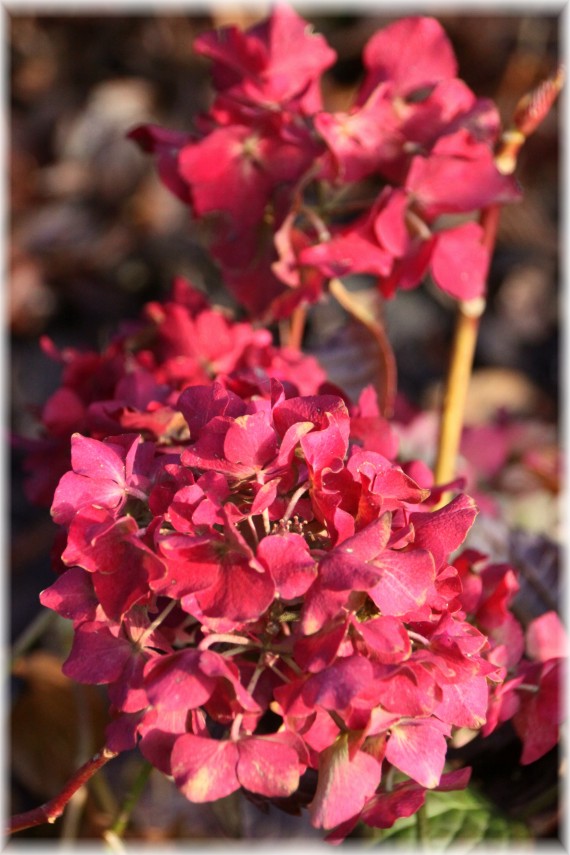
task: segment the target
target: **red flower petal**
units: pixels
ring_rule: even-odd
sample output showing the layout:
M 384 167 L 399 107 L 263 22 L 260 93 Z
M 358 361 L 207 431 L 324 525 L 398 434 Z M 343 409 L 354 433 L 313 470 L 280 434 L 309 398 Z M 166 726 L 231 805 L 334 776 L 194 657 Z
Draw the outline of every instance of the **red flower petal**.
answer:
M 450 727 L 434 719 L 425 722 L 419 721 L 412 721 L 392 727 L 386 750 L 386 759 L 396 767 L 427 788 L 433 788 L 437 786 L 440 780 L 444 765 L 447 747 L 445 736 L 450 734 Z
M 443 28 L 436 19 L 425 17 L 410 17 L 399 20 L 379 31 L 368 41 L 363 52 L 363 59 L 368 72 L 360 98 L 381 82 L 390 80 L 398 94 L 404 96 L 418 89 L 432 85 L 441 80 L 455 77 L 457 72 L 457 64 L 452 46 Z
M 435 570 L 432 557 L 429 552 L 421 549 L 409 551 L 410 552 L 386 550 L 375 559 L 374 565 L 380 572 L 380 581 L 367 592 L 385 615 L 403 615 L 418 608 L 426 601 L 428 593 L 433 586 L 435 577 Z
M 249 791 L 270 797 L 285 797 L 291 795 L 299 786 L 300 766 L 299 755 L 293 746 L 286 743 L 288 734 L 277 734 L 268 737 L 243 739 L 237 743 L 239 755 L 237 767 L 237 777 L 242 786 Z
M 381 774 L 381 764 L 369 754 L 363 751 L 358 751 L 350 758 L 348 738 L 347 734 L 341 734 L 333 745 L 323 751 L 320 758 L 318 783 L 314 799 L 309 806 L 312 824 L 318 828 L 331 828 L 359 813 L 366 801 L 374 792 L 380 782 Z
M 134 654 L 133 645 L 125 639 L 119 638 L 112 634 L 108 627 L 99 622 L 87 622 L 82 624 L 76 629 L 71 652 L 62 667 L 63 674 L 81 683 L 98 684 L 104 684 L 112 682 L 120 677 L 127 662 Z
M 276 589 L 280 596 L 286 599 L 293 599 L 304 594 L 313 582 L 317 574 L 317 569 L 315 561 L 310 554 L 307 542 L 298 534 L 286 534 L 284 535 L 272 535 L 262 539 L 257 550 L 257 557 L 268 569 L 275 583 Z
M 468 300 L 482 296 L 485 292 L 489 255 L 482 243 L 482 228 L 476 223 L 471 222 L 452 229 L 445 230 L 436 235 L 431 258 L 431 273 L 438 286 L 457 299 Z
M 559 658 L 565 658 L 568 654 L 568 639 L 563 625 L 557 613 L 552 610 L 531 621 L 526 634 L 526 646 L 528 657 L 536 661 L 545 662 L 550 659 Z
M 185 734 L 177 739 L 172 750 L 171 759 L 171 770 L 177 786 L 190 801 L 200 803 L 219 800 L 240 788 L 240 784 L 236 773 L 239 756 L 236 743 L 224 740 L 216 740 L 191 734 Z

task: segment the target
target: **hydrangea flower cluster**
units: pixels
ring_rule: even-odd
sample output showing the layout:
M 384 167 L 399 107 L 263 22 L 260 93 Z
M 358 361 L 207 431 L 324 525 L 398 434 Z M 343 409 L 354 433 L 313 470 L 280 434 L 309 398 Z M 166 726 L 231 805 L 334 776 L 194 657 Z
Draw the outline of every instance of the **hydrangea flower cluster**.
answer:
M 29 496 L 48 505 L 61 534 L 53 555 L 57 580 L 41 594 L 41 603 L 74 623 L 73 644 L 63 672 L 78 682 L 107 686 L 111 705 L 106 750 L 115 753 L 136 747 L 193 802 L 215 801 L 240 789 L 253 801 L 308 808 L 311 820 L 333 843 L 345 839 L 359 822 L 383 829 L 420 809 L 428 789 L 452 790 L 468 785 L 469 769 L 445 768 L 448 746 L 511 720 L 523 743 L 521 763 L 531 763 L 557 744 L 560 716 L 557 688 L 566 642 L 559 618 L 550 611 L 529 624 L 526 634 L 509 607 L 518 588 L 515 570 L 463 546 L 478 510 L 459 483 L 437 485 L 424 462 L 399 460 L 397 434 L 380 413 L 374 391 L 367 387 L 356 403 L 332 385 L 314 358 L 274 345 L 269 331 L 227 318 L 188 283 L 177 279 L 169 300 L 147 304 L 138 322 L 125 325 L 101 354 L 43 348 L 64 364 L 62 383 L 41 412 L 44 436 L 28 445 Z M 484 206 L 517 198 L 515 182 L 500 173 L 492 157 L 500 126 L 495 109 L 457 80 L 454 53 L 438 22 L 427 18 L 403 19 L 375 35 L 364 48 L 365 79 L 349 112 L 326 113 L 319 95 L 320 76 L 334 62 L 334 52 L 291 9 L 278 6 L 267 21 L 243 33 L 232 27 L 200 36 L 194 48 L 213 61 L 214 104 L 191 135 L 145 125 L 130 135 L 155 155 L 162 179 L 211 231 L 211 248 L 229 288 L 252 316 L 285 318 L 299 303 L 316 301 L 332 278 L 358 272 L 374 275 L 384 295 L 416 286 L 429 270 L 441 289 L 466 300 L 482 294 L 488 259 L 479 224 L 464 217 Z
M 334 63 L 336 53 L 291 8 L 277 5 L 269 19 L 243 32 L 232 26 L 199 35 L 194 44 L 195 51 L 211 60 L 215 99 L 210 109 L 196 120 L 195 131 L 186 133 L 148 124 L 134 129 L 130 136 L 155 156 L 163 183 L 185 203 L 209 237 L 210 250 L 220 266 L 225 284 L 250 313 L 264 318 L 287 317 L 298 303 L 316 301 L 332 277 L 361 273 L 375 277 L 384 296 L 391 297 L 397 288 L 414 289 L 429 271 L 437 285 L 455 298 L 468 299 L 483 295 L 489 252 L 482 244 L 482 227 L 469 217 L 483 207 L 519 198 L 515 179 L 500 173 L 492 154 L 500 133 L 500 120 L 493 102 L 478 98 L 457 75 L 457 64 L 449 39 L 436 19 L 420 17 L 402 19 L 377 32 L 363 48 L 364 78 L 350 110 L 330 113 L 323 108 L 319 86 L 322 73 Z
M 75 431 L 98 439 L 135 430 L 162 446 L 172 446 L 185 437 L 187 427 L 176 407 L 179 392 L 188 385 L 209 383 L 216 377 L 230 387 L 255 389 L 271 375 L 299 394 L 316 393 L 326 382 L 326 374 L 315 359 L 292 348 L 274 346 L 271 333 L 267 329 L 255 328 L 248 321 L 236 322 L 209 304 L 206 297 L 183 278 L 176 278 L 168 300 L 146 304 L 137 322 L 125 323 L 102 352 L 66 348 L 60 352 L 47 336 L 41 342 L 45 353 L 63 365 L 61 385 L 49 398 L 38 415 L 42 430 L 41 438 L 18 441 L 26 451 L 25 467 L 28 473 L 26 488 L 30 501 L 40 505 L 51 505 L 55 486 L 70 464 L 70 438 Z
M 43 604 L 74 622 L 74 642 L 63 672 L 78 682 L 108 685 L 112 717 L 106 746 L 116 752 L 139 745 L 142 754 L 195 802 L 214 801 L 238 789 L 281 804 L 316 774 L 309 811 L 314 826 L 334 831 L 331 839 L 342 839 L 359 820 L 384 828 L 422 806 L 426 788 L 455 788 L 467 784 L 468 770 L 443 773 L 448 741 L 459 727 L 487 733 L 512 716 L 525 744 L 522 762 L 529 762 L 557 743 L 556 673 L 562 646 L 558 619 L 551 613 L 530 626 L 529 659 L 519 668 L 524 649 L 523 631 L 507 607 L 517 585 L 513 570 L 468 551 L 454 561 L 449 557 L 462 545 L 477 512 L 472 500 L 461 493 L 439 510 L 432 509 L 442 490 L 426 486 L 430 472 L 420 463 L 402 467 L 362 441 L 361 418 L 351 416 L 343 398 L 333 394 L 299 395 L 274 378 L 249 389 L 217 382 L 187 386 L 174 405 L 185 437 L 170 446 L 133 432 L 100 439 L 73 434 L 70 471 L 63 475 L 53 497 L 52 517 L 66 531 L 59 578 L 40 596 Z

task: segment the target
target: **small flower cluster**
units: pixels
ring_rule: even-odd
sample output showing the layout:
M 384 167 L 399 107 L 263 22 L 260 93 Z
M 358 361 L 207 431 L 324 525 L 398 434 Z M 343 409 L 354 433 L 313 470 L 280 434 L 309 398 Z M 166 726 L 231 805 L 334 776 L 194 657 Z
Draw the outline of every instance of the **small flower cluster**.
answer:
M 127 322 L 101 353 L 67 348 L 60 352 L 48 337 L 41 339 L 44 352 L 63 365 L 61 385 L 48 399 L 38 416 L 43 430 L 41 438 L 18 441 L 26 452 L 25 465 L 28 474 L 26 488 L 29 499 L 36 504 L 50 506 L 57 483 L 70 464 L 70 437 L 76 432 L 98 438 L 135 431 L 163 446 L 173 446 L 186 437 L 187 427 L 176 407 L 179 392 L 189 385 L 211 383 L 214 377 L 232 387 L 254 390 L 270 376 L 279 380 L 291 391 L 301 394 L 315 394 L 326 382 L 326 375 L 316 360 L 291 348 L 273 346 L 271 332 L 227 317 L 184 279 L 174 280 L 171 294 L 166 301 L 147 303 L 138 322 Z
M 557 743 L 556 675 L 563 645 L 558 620 L 552 613 L 530 625 L 528 659 L 521 665 L 525 637 L 507 606 L 517 586 L 513 571 L 468 551 L 453 562 L 450 557 L 462 544 L 477 514 L 473 501 L 462 493 L 437 511 L 441 490 L 427 487 L 431 475 L 421 463 L 402 467 L 367 444 L 361 412 L 351 415 L 343 398 L 332 394 L 302 395 L 274 378 L 253 385 L 234 380 L 186 386 L 172 406 L 178 417 L 177 441 L 171 445 L 130 432 L 99 439 L 73 434 L 70 466 L 55 491 L 51 515 L 65 533 L 59 577 L 41 596 L 41 603 L 74 622 L 74 642 L 63 672 L 78 682 L 108 685 L 112 717 L 106 745 L 115 752 L 135 747 L 195 802 L 214 801 L 241 788 L 253 797 L 283 803 L 314 779 L 309 811 L 314 827 L 332 830 L 331 840 L 342 840 L 359 820 L 381 828 L 420 809 L 427 788 L 453 789 L 467 785 L 468 769 L 443 773 L 448 741 L 457 728 L 488 732 L 512 716 L 524 743 L 523 762 L 529 762 Z
M 373 35 L 363 50 L 364 78 L 351 108 L 345 112 L 326 112 L 320 94 L 320 77 L 335 61 L 335 52 L 290 8 L 278 5 L 267 20 L 243 32 L 232 26 L 198 36 L 193 49 L 211 60 L 215 99 L 208 112 L 198 117 L 194 133 L 171 131 L 155 125 L 138 126 L 130 136 L 155 156 L 163 183 L 183 201 L 210 237 L 210 250 L 222 269 L 223 281 L 249 313 L 266 318 L 285 317 L 301 302 L 315 302 L 333 277 L 364 273 L 375 277 L 384 296 L 417 286 L 429 272 L 438 286 L 455 298 L 468 299 L 483 295 L 489 253 L 482 243 L 482 227 L 469 217 L 484 206 L 516 200 L 519 195 L 515 180 L 500 173 L 492 154 L 501 132 L 498 112 L 490 100 L 478 98 L 457 75 L 457 64 L 450 42 L 437 20 L 423 17 L 401 19 Z

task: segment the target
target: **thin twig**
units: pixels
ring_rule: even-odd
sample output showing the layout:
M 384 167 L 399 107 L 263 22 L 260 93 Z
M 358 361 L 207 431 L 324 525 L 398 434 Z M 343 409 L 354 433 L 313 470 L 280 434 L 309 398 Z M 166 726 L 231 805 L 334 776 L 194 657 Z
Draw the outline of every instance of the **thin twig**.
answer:
M 307 309 L 306 305 L 302 304 L 294 309 L 291 317 L 288 341 L 287 343 L 289 347 L 300 351 L 302 348 L 303 339 L 307 316 Z
M 429 841 L 429 822 L 425 802 L 416 813 L 416 828 L 418 840 L 421 849 L 427 849 Z
M 384 384 L 379 389 L 379 403 L 382 414 L 387 418 L 392 417 L 397 386 L 397 375 L 396 360 L 383 323 L 346 289 L 341 280 L 333 277 L 329 282 L 329 290 L 342 307 L 357 320 L 367 328 L 374 338 L 378 346 L 382 363 Z
M 203 651 L 207 649 L 215 643 L 222 643 L 237 644 L 238 642 L 245 645 L 249 648 L 260 646 L 253 639 L 233 633 L 212 633 L 209 635 L 205 636 L 199 644 L 198 649 Z
M 284 523 L 287 523 L 291 516 L 294 510 L 297 503 L 304 493 L 308 490 L 310 486 L 310 482 L 306 481 L 296 490 L 291 498 L 283 516 L 280 520 Z
M 108 762 L 117 756 L 118 752 L 112 751 L 105 746 L 101 751 L 96 754 L 78 769 L 57 796 L 37 808 L 15 815 L 10 819 L 7 831 L 10 834 L 35 826 L 47 823 L 54 823 L 61 815 L 72 796 Z
M 147 761 L 143 761 L 131 789 L 126 798 L 118 815 L 109 831 L 113 835 L 113 839 L 122 838 L 126 830 L 133 811 L 145 788 L 153 768 L 152 764 Z

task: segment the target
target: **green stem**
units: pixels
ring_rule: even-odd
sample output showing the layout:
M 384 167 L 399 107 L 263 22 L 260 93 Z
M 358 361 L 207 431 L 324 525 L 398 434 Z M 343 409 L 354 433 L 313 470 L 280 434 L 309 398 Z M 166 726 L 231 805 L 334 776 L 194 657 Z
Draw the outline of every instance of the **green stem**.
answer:
M 429 841 L 429 824 L 425 802 L 416 813 L 416 828 L 418 841 L 422 849 L 427 849 Z
M 151 763 L 144 761 L 139 770 L 133 785 L 124 802 L 120 812 L 109 830 L 115 837 L 120 839 L 125 833 L 133 811 L 145 788 L 153 768 Z

